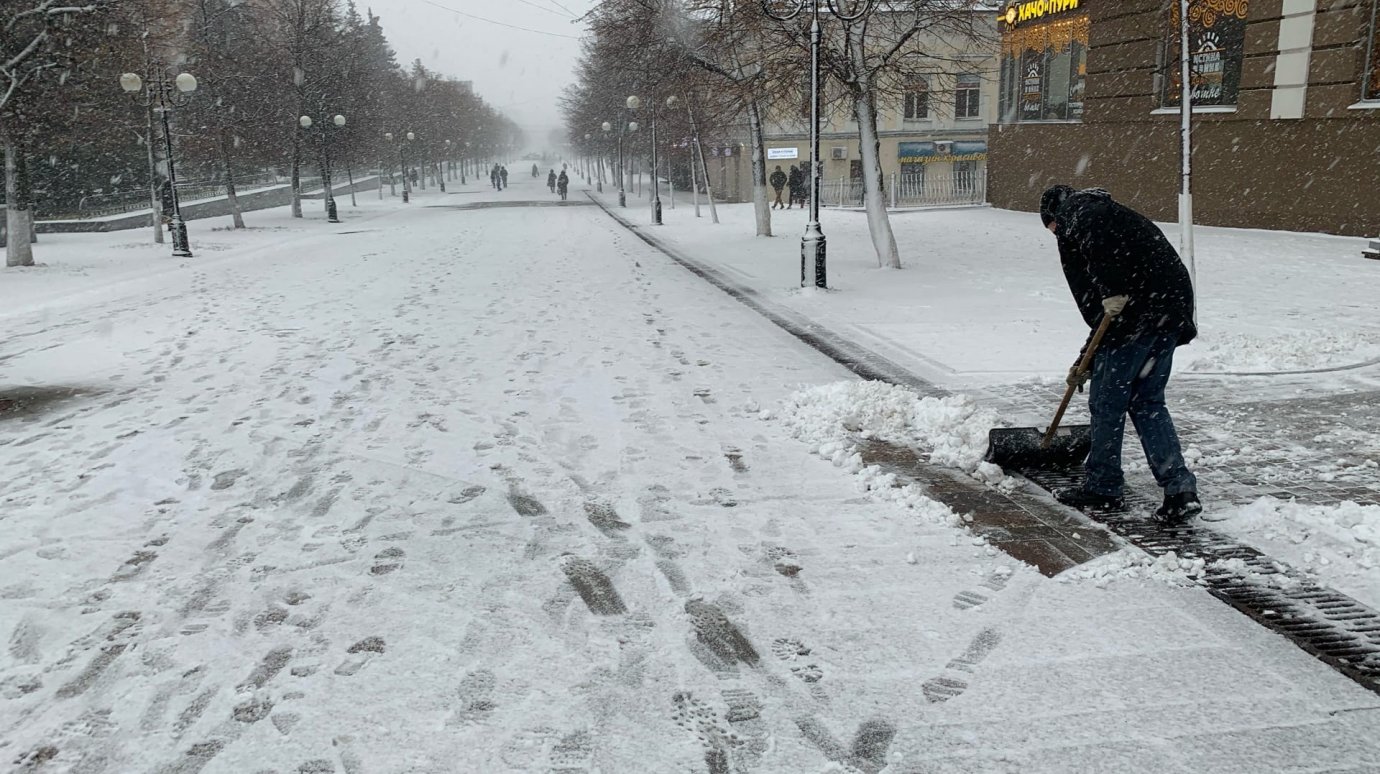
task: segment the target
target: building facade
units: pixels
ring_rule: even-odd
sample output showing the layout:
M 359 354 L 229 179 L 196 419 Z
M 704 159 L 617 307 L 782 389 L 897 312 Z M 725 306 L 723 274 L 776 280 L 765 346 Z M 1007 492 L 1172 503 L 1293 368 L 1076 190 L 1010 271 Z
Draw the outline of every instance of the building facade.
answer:
M 1191 0 L 1189 14 L 1194 133 L 1194 220 L 1211 225 L 1314 231 L 1372 236 L 1380 232 L 1380 0 Z M 1160 220 L 1176 220 L 1181 168 L 1179 0 L 1013 0 L 1000 13 L 1001 55 L 997 120 L 990 137 L 988 195 L 994 206 L 1035 211 L 1041 190 L 1054 183 L 1108 188 L 1117 198 Z
M 929 35 L 917 36 L 912 45 L 917 54 L 943 52 L 925 72 L 908 77 L 903 85 L 882 91 L 877 108 L 881 166 L 889 198 L 898 206 L 985 201 L 988 129 L 997 119 L 997 31 L 990 11 L 974 16 L 978 28 L 971 34 L 941 38 Z M 859 126 L 836 88 L 825 92 L 828 103 L 823 120 L 821 147 L 823 185 L 823 205 L 861 205 L 862 195 L 862 162 Z M 808 170 L 810 154 L 808 82 L 794 96 L 778 102 L 763 120 L 768 175 L 779 166 L 786 172 L 793 166 Z M 751 179 L 746 177 L 730 188 L 750 197 Z M 744 158 L 739 172 L 751 176 L 750 164 Z

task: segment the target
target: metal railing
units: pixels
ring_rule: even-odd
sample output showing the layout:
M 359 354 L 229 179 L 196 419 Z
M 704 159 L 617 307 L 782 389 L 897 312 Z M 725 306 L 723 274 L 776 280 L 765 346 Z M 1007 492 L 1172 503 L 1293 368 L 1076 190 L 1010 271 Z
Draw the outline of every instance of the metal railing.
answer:
M 42 220 L 91 219 L 142 211 L 150 209 L 150 198 L 148 189 L 140 189 L 107 194 L 92 194 L 81 198 L 74 212 L 57 213 L 41 212 L 38 218 Z M 227 191 L 224 181 L 194 181 L 178 182 L 178 194 L 182 204 L 225 196 Z M 236 177 L 236 191 L 240 193 L 263 187 L 288 184 L 291 177 L 270 173 L 259 173 Z M 300 181 L 301 189 L 306 192 L 321 185 L 321 177 L 301 177 Z
M 974 206 L 986 204 L 986 179 L 983 171 L 953 174 L 890 174 L 885 181 L 885 195 L 888 208 L 913 207 Z M 821 203 L 825 206 L 848 207 L 860 207 L 864 205 L 864 187 L 862 179 L 839 178 L 822 182 Z

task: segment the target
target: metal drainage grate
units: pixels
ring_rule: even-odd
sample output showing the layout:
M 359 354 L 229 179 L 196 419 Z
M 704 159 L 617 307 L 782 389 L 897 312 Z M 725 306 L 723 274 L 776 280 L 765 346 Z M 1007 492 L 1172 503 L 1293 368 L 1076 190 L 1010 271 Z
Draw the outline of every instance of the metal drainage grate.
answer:
M 1297 570 L 1213 530 L 1199 525 L 1167 527 L 1133 514 L 1147 507 L 1152 511 L 1157 504 L 1141 493 L 1127 496 L 1127 511 L 1087 515 L 1154 557 L 1172 552 L 1183 558 L 1205 560 L 1207 567 L 1203 580 L 1208 592 L 1270 629 L 1293 641 L 1296 645 L 1364 687 L 1380 695 L 1380 612 L 1336 591 L 1319 586 Z M 1045 490 L 1083 484 L 1083 470 L 1077 469 L 1028 469 L 1014 470 Z M 1215 564 L 1237 558 L 1261 578 L 1248 580 Z

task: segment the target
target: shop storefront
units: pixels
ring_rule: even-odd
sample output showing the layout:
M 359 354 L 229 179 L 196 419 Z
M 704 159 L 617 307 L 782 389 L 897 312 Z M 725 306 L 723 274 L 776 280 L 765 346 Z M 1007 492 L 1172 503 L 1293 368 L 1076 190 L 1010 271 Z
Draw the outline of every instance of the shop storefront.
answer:
M 1085 6 L 1087 0 L 1026 0 L 1009 4 L 1002 16 L 1002 48 L 999 116 L 1002 123 L 1045 121 L 1079 121 L 1083 118 L 1090 22 Z
M 1380 196 L 1358 196 L 1380 176 L 1380 0 L 1189 0 L 1187 21 L 1194 136 L 1194 191 L 1196 218 L 1205 225 L 1304 230 L 1373 237 L 1380 232 Z M 1042 189 L 1054 183 L 1101 187 L 1155 219 L 1175 220 L 1181 180 L 1181 24 L 1180 3 L 1118 0 L 1012 0 L 1001 5 L 996 18 L 1002 35 L 998 124 L 989 132 L 988 199 L 997 208 L 1036 209 Z

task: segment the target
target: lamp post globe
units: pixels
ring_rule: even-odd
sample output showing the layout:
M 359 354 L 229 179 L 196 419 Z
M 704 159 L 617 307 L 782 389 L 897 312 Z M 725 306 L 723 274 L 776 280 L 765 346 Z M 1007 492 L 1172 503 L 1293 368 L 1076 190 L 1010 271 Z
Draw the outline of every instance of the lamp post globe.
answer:
M 187 93 L 194 92 L 198 86 L 197 80 L 192 74 L 184 72 L 175 77 L 175 83 L 176 87 L 180 92 Z
M 639 130 L 639 123 L 636 121 L 630 121 L 628 125 L 628 129 L 635 132 Z
M 343 127 L 347 124 L 346 118 L 342 115 L 338 114 L 333 117 L 333 123 L 338 127 Z
M 674 108 L 678 103 L 678 96 L 672 95 L 667 97 L 666 102 L 666 106 L 669 108 Z
M 601 126 L 603 132 L 610 132 L 612 128 L 611 122 L 604 121 Z
M 625 103 L 627 108 L 633 110 L 640 109 L 642 102 L 639 96 L 634 95 L 627 98 Z
M 416 138 L 415 133 L 409 131 L 406 135 L 407 141 L 414 141 Z
M 299 118 L 298 124 L 304 129 L 310 129 L 313 124 L 313 120 L 308 116 L 304 115 Z
M 132 93 L 136 93 L 142 89 L 142 79 L 137 73 L 128 72 L 121 75 L 119 80 L 121 87 L 125 92 Z

